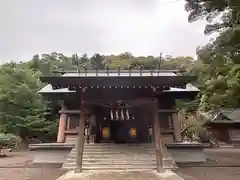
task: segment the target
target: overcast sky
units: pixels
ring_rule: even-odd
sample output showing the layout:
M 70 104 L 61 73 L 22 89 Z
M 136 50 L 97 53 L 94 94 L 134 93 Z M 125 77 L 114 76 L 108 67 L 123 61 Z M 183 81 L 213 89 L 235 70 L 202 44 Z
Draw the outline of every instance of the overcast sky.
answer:
M 1 24 L 0 31 L 0 61 L 13 60 L 29 60 L 35 53 L 61 52 L 65 54 L 76 53 L 85 53 L 91 54 L 97 52 L 104 54 L 114 54 L 124 52 L 131 52 L 135 55 L 151 55 L 158 56 L 160 52 L 174 56 L 195 56 L 195 52 L 197 46 L 206 44 L 209 38 L 203 35 L 204 26 L 204 22 L 188 23 L 187 18 L 188 14 L 184 10 L 184 0 L 0 0 L 0 20 Z

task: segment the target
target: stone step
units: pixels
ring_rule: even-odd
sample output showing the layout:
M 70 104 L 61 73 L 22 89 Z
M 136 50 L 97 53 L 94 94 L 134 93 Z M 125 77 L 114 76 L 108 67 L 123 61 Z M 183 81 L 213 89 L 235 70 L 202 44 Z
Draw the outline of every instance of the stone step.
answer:
M 131 148 L 105 148 L 99 149 L 101 148 L 96 148 L 92 147 L 94 148 L 84 148 L 84 152 L 99 152 L 97 151 L 103 152 L 107 152 L 105 151 L 109 152 L 114 151 L 120 152 L 124 151 L 131 152 L 143 152 L 143 153 L 147 152 L 151 152 L 155 153 L 157 151 L 154 149 L 147 149 L 139 148 L 135 149 Z M 73 152 L 77 151 L 74 148 Z
M 129 144 L 131 145 L 127 144 L 112 144 L 112 145 L 101 143 L 89 144 L 85 143 L 84 146 L 84 148 L 89 148 L 87 147 L 92 148 L 92 147 L 96 148 L 98 147 L 105 148 L 122 148 L 120 147 L 127 148 L 133 148 L 135 149 L 139 147 L 144 148 L 155 148 L 155 145 L 151 144 L 152 145 L 147 144 L 143 144 L 133 145 Z
M 166 169 L 176 169 L 177 167 L 177 166 L 173 158 L 171 157 L 164 157 L 163 160 L 163 167 Z
M 116 163 L 114 162 L 110 164 L 108 162 L 104 163 L 91 163 L 83 162 L 83 168 L 86 167 L 100 167 L 104 168 L 102 167 L 116 168 L 114 167 L 120 168 L 118 167 L 125 168 L 134 168 L 138 169 L 139 167 L 142 168 L 149 168 L 153 169 L 156 168 L 156 161 L 154 164 L 153 162 L 151 163 L 147 162 L 143 163 L 130 162 L 126 163 L 122 162 L 123 163 L 118 162 Z M 70 168 L 68 167 L 74 168 L 76 167 L 76 163 L 74 162 L 69 162 L 64 164 L 63 168 Z M 165 164 L 164 162 L 163 167 L 165 169 L 175 169 L 178 167 L 171 164 Z
M 126 156 L 122 155 L 116 156 L 103 155 L 99 156 L 100 155 L 91 156 L 83 155 L 83 159 L 122 159 L 135 160 L 139 159 L 142 160 L 152 160 L 156 159 L 156 156 L 143 156 L 145 157 L 138 156 L 134 156 L 124 155 Z M 70 159 L 75 159 L 76 157 L 76 155 L 70 155 L 68 156 L 66 157 Z
M 76 143 L 76 139 L 66 139 L 65 142 L 72 142 Z
M 78 139 L 76 138 L 66 138 L 65 141 L 76 141 Z
M 67 135 L 65 139 L 65 143 L 67 143 L 76 144 L 77 138 L 77 136 Z
M 65 139 L 65 141 L 70 140 L 75 140 L 76 142 L 77 138 L 78 137 L 68 137 L 68 135 Z
M 129 154 L 125 153 L 107 153 L 109 154 L 103 153 L 85 153 L 84 152 L 83 157 L 87 157 L 92 158 L 97 157 L 101 158 L 101 156 L 105 158 L 109 157 L 110 158 L 112 157 L 114 159 L 119 158 L 130 157 L 137 158 L 135 157 L 142 158 L 156 158 L 156 155 L 154 154 L 142 154 L 138 153 L 140 154 L 128 153 Z M 68 157 L 76 157 L 76 153 L 72 153 L 67 156 Z
M 92 146 L 97 147 L 97 146 L 101 147 L 99 146 L 105 147 L 103 146 L 107 147 L 105 146 L 112 147 L 155 147 L 155 144 L 153 143 L 141 143 L 137 144 L 136 142 L 136 144 L 132 143 L 133 144 L 129 143 L 127 144 L 121 143 L 123 144 L 118 143 L 120 144 L 116 143 L 110 143 L 112 144 L 108 143 L 87 143 L 84 145 L 88 146 Z
M 120 152 L 118 153 L 122 152 L 137 153 L 135 152 L 144 153 L 149 153 L 147 152 L 151 153 L 155 153 L 157 151 L 153 149 L 135 149 L 137 150 L 131 149 L 116 149 L 118 148 L 114 149 L 93 149 L 95 150 L 89 149 L 85 149 L 84 147 L 84 152 L 97 152 L 95 153 L 100 152 Z M 71 152 L 76 152 L 76 150 L 74 150 Z
M 75 145 L 77 143 L 74 141 L 65 141 L 65 143 L 70 144 L 71 144 Z
M 141 156 L 145 158 L 148 157 L 156 157 L 156 155 L 152 154 L 142 154 L 138 153 L 140 154 L 128 153 L 116 153 L 110 152 L 106 154 L 107 153 L 96 153 L 86 152 L 82 155 L 85 157 L 93 157 L 100 156 L 109 157 L 107 156 L 112 157 L 127 157 L 125 156 L 129 157 L 130 156 L 137 157 Z M 76 155 L 76 153 L 72 153 L 68 155 L 70 155 L 70 157 L 75 157 Z
M 92 165 L 90 164 L 94 165 L 98 164 L 99 165 L 156 165 L 156 160 L 155 162 L 153 161 L 144 161 L 146 162 L 142 161 L 83 161 L 83 165 Z M 76 164 L 76 162 L 74 161 L 72 162 L 65 163 L 68 164 Z
M 89 164 L 91 165 L 83 165 L 83 169 L 86 170 L 91 170 L 108 169 L 155 169 L 156 167 L 156 165 L 134 165 L 136 164 L 132 165 L 101 165 L 97 164 L 99 165 L 95 165 Z M 68 164 L 70 165 L 66 164 L 62 167 L 65 169 L 73 169 L 77 166 L 74 164 Z
M 107 159 L 109 161 L 116 161 L 120 160 L 125 161 L 156 161 L 156 157 L 154 158 L 150 157 L 152 158 L 148 158 L 134 157 L 118 157 L 120 158 L 116 157 L 115 158 L 113 157 L 108 157 L 110 158 L 106 157 L 105 158 L 103 157 L 83 157 L 83 160 L 90 161 L 103 161 Z M 76 159 L 76 157 L 67 157 L 67 161 L 71 161 Z
M 156 169 L 156 155 L 155 144 L 117 144 L 99 143 L 96 144 L 84 144 L 83 161 L 83 169 L 87 170 L 120 169 Z M 67 157 L 63 166 L 64 169 L 74 169 L 76 166 L 76 150 L 74 147 Z M 164 150 L 164 155 L 166 156 L 163 160 L 163 165 L 165 169 L 174 169 L 175 163 L 167 151 L 166 147 Z
M 156 152 L 156 150 L 152 149 L 145 150 L 143 149 L 117 149 L 118 148 L 114 149 L 93 149 L 95 150 L 91 149 L 85 149 L 85 147 L 83 152 L 86 153 L 133 153 L 148 154 L 148 153 L 155 154 Z M 76 149 L 74 149 L 70 152 L 76 153 Z
M 142 156 L 110 156 L 106 155 L 102 156 L 85 156 L 84 154 L 83 159 L 88 160 L 107 160 L 105 159 L 112 160 L 125 160 L 123 161 L 128 160 L 132 161 L 137 160 L 143 160 L 141 161 L 148 160 L 156 160 L 156 156 L 140 157 Z M 70 155 L 66 157 L 68 158 L 67 159 L 71 160 L 72 159 L 76 159 L 76 156 Z
M 83 159 L 83 162 L 90 163 L 101 163 L 99 164 L 104 163 L 102 164 L 111 163 L 120 163 L 120 164 L 124 163 L 128 163 L 132 164 L 131 163 L 135 164 L 136 162 L 136 164 L 147 163 L 156 163 L 156 159 L 147 159 L 143 160 L 139 159 L 129 159 L 125 160 L 115 159 Z M 174 161 L 170 159 L 168 160 L 169 159 L 165 159 L 164 158 L 163 163 L 167 165 L 170 164 L 174 163 L 172 162 Z M 72 158 L 72 159 L 70 158 L 69 157 L 68 162 L 74 162 L 75 164 L 76 159 Z
M 77 139 L 66 139 L 65 142 L 74 142 L 75 144 L 76 140 Z
M 132 156 L 133 157 L 125 156 L 111 156 L 111 157 L 106 155 L 104 156 L 83 156 L 83 159 L 88 160 L 107 160 L 105 159 L 112 160 L 120 159 L 123 160 L 149 160 L 153 161 L 151 160 L 156 160 L 156 156 L 148 157 Z M 71 159 L 76 159 L 76 156 L 69 156 L 66 158 Z
M 157 152 L 154 150 L 132 150 L 124 149 L 126 150 L 120 149 L 113 150 L 115 149 L 107 150 L 88 150 L 84 149 L 84 152 L 87 153 L 109 153 L 107 152 L 112 153 L 135 153 L 144 154 L 151 153 L 149 154 L 154 154 Z M 77 151 L 75 150 L 71 152 L 75 153 Z
M 150 164 L 152 165 L 156 165 L 156 160 L 147 160 L 143 161 L 139 160 L 127 161 L 111 160 L 99 160 L 101 161 L 95 160 L 83 160 L 83 164 L 106 164 L 104 165 L 109 164 L 107 165 L 116 164 L 133 164 L 131 165 L 136 164 L 136 165 L 141 164 L 145 164 L 149 165 Z M 163 166 L 166 167 L 170 167 L 174 168 L 175 166 L 172 161 L 168 161 L 164 160 L 163 162 Z M 74 159 L 70 160 L 65 164 L 72 163 L 70 164 L 75 164 L 76 160 Z

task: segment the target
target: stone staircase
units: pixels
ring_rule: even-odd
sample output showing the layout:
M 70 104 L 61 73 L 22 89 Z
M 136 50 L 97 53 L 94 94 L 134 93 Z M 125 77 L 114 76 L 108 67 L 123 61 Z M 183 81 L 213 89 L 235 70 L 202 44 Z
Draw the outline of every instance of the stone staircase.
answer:
M 70 144 L 74 144 L 74 146 L 77 140 L 77 135 L 73 135 L 69 134 L 71 135 L 66 135 L 65 139 L 65 143 Z
M 166 169 L 176 169 L 177 167 L 175 160 L 173 159 L 170 153 L 169 153 L 165 144 L 162 145 L 163 149 L 163 157 L 164 155 L 163 160 L 163 168 Z
M 98 143 L 96 144 L 84 144 L 83 163 L 83 170 L 101 170 L 120 169 L 118 170 L 125 169 L 156 169 L 156 152 L 154 144 L 125 144 L 103 143 Z M 76 150 L 74 147 L 67 157 L 65 162 L 61 168 L 68 169 L 74 169 L 76 166 Z M 164 168 L 169 169 L 176 168 L 174 160 L 168 154 L 164 159 Z M 164 153 L 167 150 L 165 149 Z

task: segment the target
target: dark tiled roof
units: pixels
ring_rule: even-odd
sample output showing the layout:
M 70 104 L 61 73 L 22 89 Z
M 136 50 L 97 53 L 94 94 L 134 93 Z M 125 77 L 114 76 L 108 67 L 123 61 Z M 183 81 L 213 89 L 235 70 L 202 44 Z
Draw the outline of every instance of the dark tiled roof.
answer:
M 171 77 L 177 77 L 177 71 L 163 70 L 159 71 L 155 70 L 151 71 L 152 70 L 141 70 L 143 71 L 135 70 L 130 71 L 128 70 L 120 70 L 122 71 L 112 70 L 107 71 L 105 70 L 101 70 L 97 71 L 94 70 L 90 71 L 85 71 L 87 72 L 81 71 L 80 73 L 72 72 L 67 72 L 62 74 L 61 76 L 64 77 L 112 77 L 127 77 L 129 76 L 134 77 L 138 76 L 145 77 Z M 39 93 L 73 93 L 76 91 L 69 91 L 68 88 L 54 89 L 53 89 L 51 84 L 48 84 L 39 91 Z M 199 92 L 200 90 L 194 86 L 190 84 L 186 84 L 186 88 L 182 88 L 170 87 L 170 90 L 164 90 L 164 92 Z
M 240 123 L 240 108 L 235 108 L 237 109 L 222 109 L 216 113 L 215 114 L 215 115 L 212 120 L 212 122 L 216 122 L 217 124 L 217 122 L 221 123 L 219 122 L 228 123 Z

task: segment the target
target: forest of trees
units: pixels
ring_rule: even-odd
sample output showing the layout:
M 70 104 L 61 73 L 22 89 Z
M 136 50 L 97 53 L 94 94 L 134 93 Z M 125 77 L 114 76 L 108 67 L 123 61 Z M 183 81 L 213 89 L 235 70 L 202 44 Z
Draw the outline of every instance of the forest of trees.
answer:
M 190 57 L 173 57 L 169 56 L 159 57 L 148 56 L 144 57 L 136 57 L 128 52 L 117 55 L 106 56 L 96 53 L 90 58 L 86 53 L 78 56 L 74 54 L 70 57 L 55 52 L 48 54 L 34 55 L 30 61 L 22 62 L 12 62 L 4 64 L 0 67 L 0 132 L 14 134 L 24 139 L 28 137 L 36 137 L 50 136 L 55 137 L 57 126 L 57 116 L 53 115 L 49 116 L 46 112 L 52 112 L 51 102 L 47 102 L 37 93 L 44 85 L 39 81 L 39 76 L 52 74 L 52 70 L 77 70 L 78 67 L 96 68 L 103 69 L 107 67 L 110 69 L 117 69 L 120 65 L 121 69 L 126 69 L 130 65 L 134 68 L 139 68 L 142 64 L 146 70 L 155 66 L 164 69 L 174 69 L 185 68 L 188 74 L 194 75 L 198 76 L 198 80 L 192 83 L 202 90 L 198 97 L 193 101 L 185 103 L 187 109 L 198 109 L 205 112 L 213 111 L 223 107 L 235 108 L 240 107 L 240 0 L 231 0 L 227 1 L 223 0 L 212 0 L 208 1 L 202 0 L 186 0 L 186 11 L 189 12 L 189 23 L 205 18 L 208 23 L 204 33 L 209 34 L 215 32 L 219 33 L 217 38 L 205 46 L 197 48 L 197 60 Z

